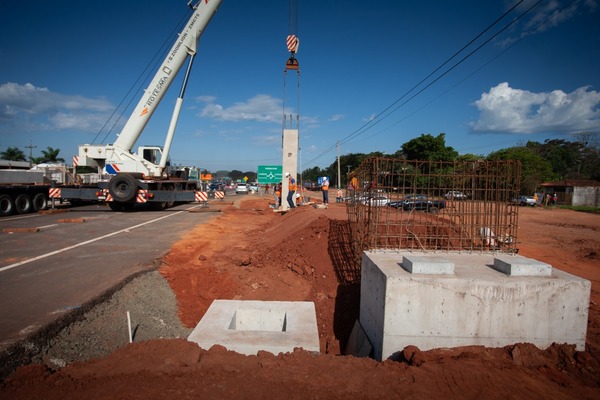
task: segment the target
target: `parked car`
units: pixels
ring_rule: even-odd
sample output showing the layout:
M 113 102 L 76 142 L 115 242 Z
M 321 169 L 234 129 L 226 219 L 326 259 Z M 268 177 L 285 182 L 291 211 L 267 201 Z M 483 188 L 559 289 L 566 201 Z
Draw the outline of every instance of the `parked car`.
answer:
M 408 195 L 410 196 L 406 196 L 403 198 L 405 199 L 388 202 L 387 206 L 393 207 L 396 208 L 403 208 L 405 202 L 422 201 L 427 201 L 429 196 L 425 195 Z
M 310 190 L 316 190 L 320 189 L 317 183 L 315 182 L 307 181 L 303 181 L 302 185 L 305 189 Z
M 530 196 L 522 195 L 517 198 L 516 198 L 511 201 L 515 204 L 519 204 L 521 206 L 530 206 L 534 207 L 537 203 L 534 197 Z
M 373 206 L 385 206 L 387 205 L 389 201 L 388 197 L 387 197 L 383 195 L 379 195 L 368 198 L 361 200 L 362 204 Z
M 463 192 L 459 191 L 448 191 L 444 196 L 446 200 L 464 200 L 468 197 Z
M 222 184 L 217 182 L 211 182 L 209 186 L 209 190 L 223 190 L 224 188 Z
M 248 185 L 245 183 L 238 183 L 236 187 L 236 194 L 245 193 L 247 194 L 249 191 Z
M 428 195 L 409 195 L 411 196 L 406 196 L 403 200 L 399 201 L 390 202 L 386 205 L 396 208 L 401 208 L 405 211 L 410 211 L 414 210 L 421 211 L 426 211 L 432 213 L 437 213 L 441 209 L 445 208 L 445 202 L 442 200 L 435 200 L 429 199 Z

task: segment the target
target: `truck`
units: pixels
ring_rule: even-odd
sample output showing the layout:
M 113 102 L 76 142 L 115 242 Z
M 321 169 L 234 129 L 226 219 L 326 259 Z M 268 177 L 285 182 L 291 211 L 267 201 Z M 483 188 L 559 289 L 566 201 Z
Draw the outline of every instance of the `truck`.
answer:
M 105 145 L 86 144 L 78 146 L 78 153 L 73 159 L 73 169 L 68 180 L 60 181 L 46 177 L 33 171 L 5 172 L 0 173 L 0 215 L 38 211 L 45 208 L 50 200 L 77 202 L 94 201 L 106 202 L 112 210 L 131 210 L 137 203 L 151 203 L 154 209 L 164 209 L 181 202 L 205 201 L 207 196 L 202 190 L 199 179 L 190 179 L 190 175 L 198 172 L 171 166 L 169 153 L 176 128 L 199 39 L 220 5 L 221 0 L 198 0 L 195 4 L 189 3 L 192 14 L 172 46 L 114 143 Z M 135 153 L 133 149 L 144 129 L 187 59 L 187 64 L 181 90 L 177 99 L 163 146 L 140 146 Z M 77 167 L 90 167 L 96 170 L 96 174 L 76 175 Z
M 0 216 L 10 215 L 14 213 L 21 214 L 42 210 L 46 208 L 48 204 L 49 194 L 49 189 L 52 185 L 52 180 L 58 181 L 66 178 L 65 170 L 59 166 L 55 166 L 47 168 L 41 168 L 33 167 L 30 163 L 23 161 L 18 161 L 0 160 Z
M 102 177 L 96 191 L 84 188 L 78 190 L 68 189 L 60 195 L 67 198 L 96 199 L 106 201 L 112 210 L 130 210 L 137 203 L 152 203 L 156 209 L 162 209 L 172 206 L 178 202 L 192 202 L 198 199 L 198 180 L 189 180 L 185 173 L 172 173 L 170 166 L 169 153 L 182 105 L 185 92 L 199 39 L 220 5 L 221 0 L 200 0 L 194 5 L 188 3 L 192 10 L 192 14 L 151 81 L 116 140 L 113 144 L 103 145 L 86 144 L 79 146 L 76 165 L 97 168 Z M 164 146 L 140 146 L 136 152 L 132 151 L 135 144 L 172 83 L 186 61 L 188 61 L 181 89 L 177 99 L 166 137 Z

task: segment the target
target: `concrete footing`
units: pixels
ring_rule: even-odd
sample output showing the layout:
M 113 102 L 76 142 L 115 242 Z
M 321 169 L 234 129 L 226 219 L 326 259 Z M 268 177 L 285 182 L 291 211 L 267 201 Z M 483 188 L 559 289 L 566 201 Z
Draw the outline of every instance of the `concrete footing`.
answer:
M 214 345 L 221 345 L 229 350 L 248 355 L 256 354 L 260 351 L 267 351 L 276 355 L 280 353 L 292 352 L 296 348 L 319 352 L 319 340 L 314 303 L 309 302 L 252 301 L 214 300 L 202 319 L 189 336 L 187 340 L 198 343 L 201 348 L 208 349 Z
M 554 343 L 574 344 L 578 350 L 584 350 L 591 288 L 591 282 L 553 268 L 548 264 L 516 255 L 399 252 L 395 251 L 376 251 L 363 253 L 361 288 L 360 323 L 373 347 L 373 356 L 378 360 L 386 359 L 410 344 L 424 350 L 471 345 L 500 347 L 521 342 L 531 343 L 543 349 Z

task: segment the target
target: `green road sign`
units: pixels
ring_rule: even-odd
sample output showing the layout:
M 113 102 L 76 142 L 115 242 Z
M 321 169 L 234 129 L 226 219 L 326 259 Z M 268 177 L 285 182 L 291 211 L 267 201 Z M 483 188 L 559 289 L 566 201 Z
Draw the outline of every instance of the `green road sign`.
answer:
M 276 166 L 258 166 L 257 177 L 258 183 L 261 184 L 274 183 L 278 183 L 282 181 L 282 168 L 281 164 Z

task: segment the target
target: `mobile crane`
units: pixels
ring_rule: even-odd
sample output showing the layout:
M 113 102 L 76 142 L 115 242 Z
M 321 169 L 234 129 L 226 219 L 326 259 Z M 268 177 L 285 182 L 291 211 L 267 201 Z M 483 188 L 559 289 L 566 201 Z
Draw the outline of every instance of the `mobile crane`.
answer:
M 199 0 L 196 4 L 188 3 L 193 13 L 167 55 L 114 143 L 106 145 L 82 145 L 78 147 L 77 165 L 97 168 L 103 178 L 99 180 L 97 188 L 65 188 L 60 191 L 60 198 L 84 200 L 105 200 L 113 210 L 131 209 L 137 203 L 152 202 L 159 209 L 171 206 L 176 202 L 188 202 L 197 200 L 198 181 L 188 180 L 186 176 L 169 174 L 169 153 L 180 112 L 193 61 L 196 54 L 198 41 L 204 30 L 219 7 L 221 0 Z M 188 63 L 180 93 L 177 99 L 166 137 L 164 146 L 139 147 L 137 152 L 133 154 L 132 149 L 175 78 L 187 59 Z

